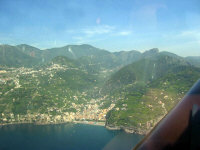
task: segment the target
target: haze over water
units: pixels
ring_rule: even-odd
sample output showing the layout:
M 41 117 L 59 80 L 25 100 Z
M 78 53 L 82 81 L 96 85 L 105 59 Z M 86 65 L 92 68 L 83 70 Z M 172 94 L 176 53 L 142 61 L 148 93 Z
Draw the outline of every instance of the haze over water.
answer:
M 24 150 L 22 149 L 31 150 L 104 150 L 121 149 L 128 150 L 133 148 L 142 138 L 142 136 L 135 134 L 128 134 L 122 131 L 114 131 L 108 130 L 102 126 L 95 126 L 80 124 L 71 124 L 49 125 L 40 125 L 24 124 L 19 125 L 14 125 L 2 126 L 0 129 L 0 150 L 13 150 L 11 149 L 19 150 Z

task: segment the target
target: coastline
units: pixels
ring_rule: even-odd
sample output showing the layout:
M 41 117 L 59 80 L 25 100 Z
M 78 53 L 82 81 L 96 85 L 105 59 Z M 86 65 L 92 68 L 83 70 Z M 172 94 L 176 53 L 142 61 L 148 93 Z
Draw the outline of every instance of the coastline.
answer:
M 0 129 L 2 126 L 11 125 L 16 125 L 25 124 L 42 125 L 48 125 L 65 124 L 69 123 L 76 124 L 83 124 L 97 126 L 102 126 L 109 130 L 122 130 L 127 133 L 131 134 L 136 133 L 134 134 L 144 135 L 148 134 L 150 130 L 140 129 L 139 129 L 132 127 L 115 126 L 110 126 L 106 125 L 106 122 L 102 122 L 90 121 L 72 121 L 70 122 L 53 122 L 55 123 L 49 122 L 22 122 L 6 123 L 1 123 L 0 125 Z
M 105 128 L 105 122 L 101 122 L 89 121 L 74 121 L 70 123 L 82 124 L 85 124 L 99 126 L 104 126 Z
M 127 133 L 133 134 L 133 133 L 141 135 L 147 135 L 150 131 L 151 130 L 141 129 L 140 129 L 132 127 L 117 126 L 112 126 L 106 125 L 105 128 L 107 128 L 109 130 L 122 130 Z
M 78 124 L 84 124 L 91 125 L 100 126 L 104 126 L 105 128 L 105 122 L 88 121 L 72 121 L 70 122 L 53 122 L 55 123 L 49 122 L 20 122 L 6 123 L 0 123 L 0 127 L 8 125 L 13 125 L 26 124 L 41 125 L 48 125 L 63 124 L 71 123 Z

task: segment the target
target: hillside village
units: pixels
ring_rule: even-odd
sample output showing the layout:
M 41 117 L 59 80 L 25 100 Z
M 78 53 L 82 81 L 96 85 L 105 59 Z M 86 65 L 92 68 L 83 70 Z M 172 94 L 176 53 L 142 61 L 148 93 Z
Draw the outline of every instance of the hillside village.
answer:
M 35 123 L 39 124 L 60 123 L 68 122 L 81 121 L 90 121 L 101 122 L 105 124 L 106 118 L 105 118 L 108 111 L 110 111 L 115 105 L 116 104 L 111 104 L 109 108 L 103 109 L 98 108 L 102 105 L 103 105 L 102 98 L 100 98 L 96 100 L 95 99 L 87 100 L 88 102 L 84 104 L 77 104 L 72 102 L 70 108 L 74 109 L 76 111 L 74 112 L 63 112 L 62 107 L 61 108 L 55 107 L 47 107 L 47 112 L 46 114 L 36 113 L 37 112 L 33 113 L 28 112 L 24 115 L 20 114 L 13 114 L 12 112 L 8 113 L 1 113 L 0 116 L 0 122 L 1 124 L 10 123 Z M 78 68 L 73 68 L 57 64 L 53 64 L 49 67 L 45 68 L 45 70 L 39 69 L 41 70 L 33 70 L 35 69 L 20 67 L 22 68 L 10 68 L 7 70 L 0 70 L 0 81 L 2 86 L 8 84 L 6 83 L 10 81 L 14 83 L 14 87 L 4 93 L 1 92 L 0 95 L 6 95 L 11 92 L 18 88 L 23 88 L 21 84 L 20 85 L 19 77 L 22 75 L 29 75 L 35 78 L 38 76 L 43 75 L 49 75 L 49 77 L 48 81 L 50 81 L 53 76 L 55 71 L 73 69 L 78 71 Z M 49 113 L 53 111 L 55 111 L 60 114 L 58 115 L 52 115 Z M 71 101 L 75 100 L 78 101 L 79 97 L 75 95 L 74 95 L 72 100 Z M 86 92 L 82 92 L 81 96 L 87 96 Z M 36 79 L 35 82 L 39 82 L 40 81 Z M 38 86 L 41 83 L 37 83 Z M 13 98 L 13 101 L 15 101 L 15 98 Z M 100 100 L 100 105 L 98 105 L 98 104 Z

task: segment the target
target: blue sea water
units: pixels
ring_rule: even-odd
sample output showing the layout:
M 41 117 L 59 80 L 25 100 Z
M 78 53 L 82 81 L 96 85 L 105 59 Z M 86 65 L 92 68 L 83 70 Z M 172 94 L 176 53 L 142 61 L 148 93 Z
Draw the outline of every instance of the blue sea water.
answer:
M 0 150 L 119 150 L 129 150 L 133 148 L 143 137 L 141 135 L 133 134 L 128 134 L 122 131 L 114 131 L 108 130 L 102 126 L 96 126 L 81 124 L 71 124 L 43 125 L 23 124 L 18 125 L 9 125 L 0 127 Z

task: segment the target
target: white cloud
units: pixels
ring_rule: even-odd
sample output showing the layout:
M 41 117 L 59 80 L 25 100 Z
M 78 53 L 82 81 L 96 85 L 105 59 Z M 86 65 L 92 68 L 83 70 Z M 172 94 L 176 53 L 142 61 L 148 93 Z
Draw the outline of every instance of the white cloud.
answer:
M 166 33 L 162 35 L 162 38 L 166 39 L 175 40 L 182 40 L 191 41 L 195 41 L 200 40 L 200 31 L 198 30 L 183 30 L 183 31 L 176 33 L 172 32 L 170 33 Z
M 187 30 L 183 31 L 177 36 L 182 37 L 194 37 L 200 39 L 200 31 L 194 30 Z
M 101 25 L 99 26 L 95 26 L 87 28 L 82 29 L 81 32 L 86 35 L 90 37 L 95 35 L 106 34 L 113 32 L 115 29 L 115 27 L 113 26 L 105 25 Z
M 200 31 L 198 30 L 186 30 L 181 32 L 177 35 L 176 39 L 180 39 L 185 40 L 185 42 L 189 44 L 190 43 L 192 43 L 196 45 L 197 46 L 198 45 L 199 47 L 200 35 Z
M 162 49 L 165 49 L 166 51 L 170 51 L 177 54 L 181 56 L 191 56 L 191 55 L 195 56 L 199 56 L 200 54 L 200 30 L 196 29 L 192 29 L 194 30 L 183 30 L 179 32 L 172 32 L 166 33 L 159 39 L 161 40 L 160 43 L 162 45 L 158 46 Z
M 131 30 L 121 29 L 121 30 L 115 27 L 116 26 L 104 25 L 94 25 L 96 26 L 91 26 L 80 29 L 75 30 L 75 29 L 70 30 L 66 30 L 67 33 L 71 34 L 71 36 L 74 42 L 80 44 L 92 42 L 97 41 L 101 41 L 110 38 L 114 36 L 127 36 L 132 34 L 132 32 Z
M 96 42 L 105 40 L 107 38 L 105 37 L 100 37 L 94 38 L 83 36 L 73 36 L 75 37 L 71 37 L 75 40 L 74 44 L 83 44 L 87 43 L 87 44 Z
M 118 35 L 125 36 L 132 34 L 132 32 L 130 31 L 120 31 L 118 34 Z
M 131 35 L 132 33 L 132 31 L 128 30 L 122 30 L 118 29 L 114 26 L 106 25 L 95 25 L 97 26 L 92 26 L 83 28 L 78 30 L 66 30 L 67 33 L 75 35 L 73 37 L 73 39 L 81 40 L 87 38 L 91 38 L 96 36 L 103 35 L 105 34 L 106 36 L 110 35 L 111 36 L 124 36 Z

